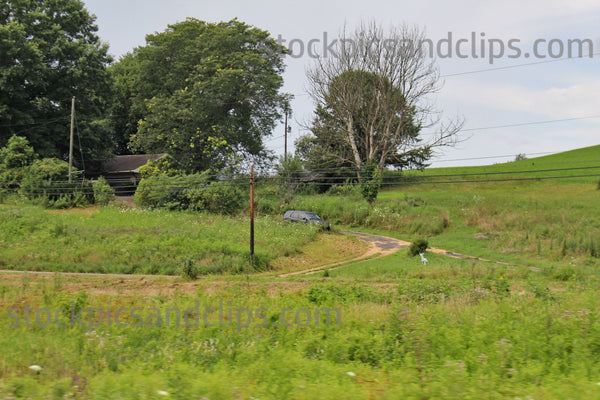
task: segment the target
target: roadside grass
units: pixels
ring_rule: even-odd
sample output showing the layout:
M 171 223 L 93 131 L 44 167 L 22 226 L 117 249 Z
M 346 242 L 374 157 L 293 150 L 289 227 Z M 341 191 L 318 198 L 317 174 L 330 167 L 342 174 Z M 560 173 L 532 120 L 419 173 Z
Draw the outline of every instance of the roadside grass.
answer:
M 99 208 L 90 213 L 82 212 L 57 213 L 35 206 L 20 205 L 3 207 L 0 212 L 0 269 L 114 273 L 179 274 L 185 260 L 191 260 L 199 269 L 201 274 L 220 273 L 238 273 L 249 269 L 249 220 L 245 218 L 236 218 L 194 213 L 107 207 Z M 271 261 L 278 257 L 298 252 L 301 247 L 314 239 L 318 233 L 315 227 L 289 224 L 272 217 L 259 217 L 255 222 L 255 270 L 267 270 Z
M 24 276 L 19 280 L 0 281 L 0 345 L 4 352 L 0 366 L 0 398 L 157 399 L 161 398 L 188 399 L 192 398 L 225 399 L 238 398 L 285 399 L 396 399 L 400 398 L 455 399 L 502 399 L 506 398 L 599 399 L 600 311 L 596 296 L 600 282 L 591 276 L 566 283 L 526 269 L 470 263 L 428 254 L 433 265 L 423 266 L 400 253 L 366 263 L 352 272 L 352 266 L 333 270 L 329 278 L 306 278 L 300 286 L 282 287 L 278 293 L 268 294 L 265 277 L 250 277 L 252 283 L 214 276 L 199 282 L 195 293 L 144 294 L 152 289 L 153 281 L 139 280 L 139 290 L 113 295 L 106 293 L 122 284 L 118 278 L 105 277 L 107 292 L 90 293 L 85 278 L 55 275 L 52 279 Z M 363 275 L 368 266 L 397 264 L 402 261 L 407 272 L 402 279 L 391 277 L 385 282 L 379 282 Z M 339 309 L 342 323 L 316 324 L 316 311 Z M 182 317 L 187 308 L 200 325 L 186 326 Z M 78 307 L 81 322 L 70 323 L 70 307 Z M 210 289 L 222 278 L 227 284 L 216 291 Z M 119 308 L 124 309 L 118 325 L 114 316 Z M 28 368 L 37 364 L 43 369 L 37 373 Z M 550 287 L 559 281 L 564 285 L 558 290 Z M 70 284 L 74 281 L 81 282 L 80 290 Z M 58 326 L 55 318 L 67 326 Z

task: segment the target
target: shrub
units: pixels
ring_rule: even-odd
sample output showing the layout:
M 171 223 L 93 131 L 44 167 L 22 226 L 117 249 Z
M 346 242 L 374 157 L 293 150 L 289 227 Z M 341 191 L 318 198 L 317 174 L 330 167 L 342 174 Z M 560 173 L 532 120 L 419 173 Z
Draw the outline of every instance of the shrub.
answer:
M 183 185 L 183 177 L 170 177 L 165 174 L 158 174 L 141 180 L 135 194 L 135 199 L 136 203 L 143 207 L 154 208 L 180 209 L 187 208 L 180 203 L 183 199 L 182 193 Z
M 55 209 L 65 209 L 77 207 L 84 207 L 93 204 L 93 192 L 89 191 L 84 193 L 80 188 L 74 188 L 72 193 L 60 194 L 53 193 L 43 197 L 42 203 L 46 208 Z
M 408 250 L 408 255 L 412 257 L 413 257 L 421 253 L 425 252 L 428 247 L 428 241 L 425 239 L 420 238 L 415 240 L 411 243 L 411 244 Z
M 0 168 L 4 170 L 26 167 L 32 163 L 35 156 L 34 149 L 30 146 L 28 141 L 25 137 L 14 135 L 8 140 L 7 145 L 0 149 Z
M 381 180 L 379 174 L 377 170 L 377 166 L 373 164 L 369 164 L 364 167 L 363 173 L 363 181 L 361 187 L 361 192 L 364 199 L 371 205 L 377 198 L 378 193 L 381 186 Z
M 193 260 L 187 259 L 184 262 L 182 272 L 183 277 L 190 280 L 196 280 L 198 277 L 200 271 L 199 271 L 198 267 L 194 264 Z
M 21 188 L 18 193 L 34 202 L 42 205 L 46 208 L 60 209 L 86 206 L 94 203 L 94 196 L 93 189 L 89 181 L 73 183 L 46 181 L 48 182 L 42 182 L 25 181 L 21 184 Z
M 522 153 L 520 153 L 516 155 L 515 160 L 515 161 L 519 161 L 526 160 L 527 158 L 526 154 Z
M 29 144 L 28 140 L 24 137 L 13 135 L 8 141 L 5 147 L 0 148 L 0 187 L 10 189 L 14 189 L 18 188 L 35 156 L 33 148 Z
M 189 210 L 200 211 L 205 211 L 218 214 L 233 214 L 243 206 L 243 195 L 240 187 L 225 184 L 221 184 L 213 182 L 206 186 L 193 189 L 186 189 L 185 196 L 189 205 Z
M 183 210 L 204 211 L 219 214 L 233 214 L 243 206 L 244 194 L 240 187 L 220 182 L 210 182 L 205 174 L 199 174 L 169 177 L 165 174 L 161 174 L 142 179 L 135 195 L 136 203 L 144 207 L 155 208 L 165 208 L 173 210 Z
M 55 158 L 45 158 L 40 160 L 35 160 L 29 167 L 26 178 L 29 182 L 50 181 L 66 181 L 68 177 L 69 166 L 68 162 Z M 77 175 L 76 179 L 80 177 Z
M 335 185 L 331 186 L 327 192 L 328 195 L 341 196 L 349 196 L 354 198 L 359 197 L 361 193 L 360 188 L 356 185 L 352 184 L 350 181 L 345 184 L 341 185 Z
M 293 193 L 297 192 L 303 184 L 302 179 L 305 173 L 301 159 L 297 156 L 291 156 L 285 155 L 280 157 L 279 162 L 275 167 L 277 172 L 280 183 L 279 185 L 280 193 L 286 192 Z
M 156 160 L 151 160 L 144 166 L 140 167 L 139 171 L 143 179 L 144 178 L 148 178 L 152 176 L 156 176 L 162 174 L 170 176 L 174 176 L 182 174 L 182 171 L 176 168 L 176 162 L 173 157 L 167 154 L 163 157 Z
M 96 204 L 107 205 L 110 201 L 115 199 L 115 195 L 114 191 L 107 182 L 104 177 L 101 176 L 97 181 L 93 183 L 94 200 Z

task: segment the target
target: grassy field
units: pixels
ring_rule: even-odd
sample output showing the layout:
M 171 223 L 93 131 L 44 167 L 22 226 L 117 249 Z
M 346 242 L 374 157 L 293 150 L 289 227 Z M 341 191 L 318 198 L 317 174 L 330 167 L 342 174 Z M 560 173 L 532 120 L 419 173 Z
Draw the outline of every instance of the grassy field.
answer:
M 406 249 L 382 258 L 351 262 L 314 274 L 280 278 L 272 271 L 236 275 L 210 266 L 226 256 L 230 267 L 246 250 L 247 240 L 240 230 L 244 219 L 114 208 L 58 213 L 27 206 L 2 205 L 1 258 L 7 268 L 93 270 L 102 265 L 127 272 L 177 271 L 182 262 L 190 257 L 213 273 L 193 282 L 178 277 L 100 276 L 0 273 L 0 399 L 420 399 L 600 399 L 600 306 L 597 296 L 600 286 L 600 210 L 598 177 L 517 182 L 433 183 L 387 188 L 372 207 L 356 196 L 301 196 L 282 200 L 259 190 L 260 231 L 270 233 L 259 238 L 263 259 L 282 272 L 317 263 L 312 254 L 325 253 L 323 259 L 333 261 L 339 247 L 348 248 L 345 259 L 365 249 L 355 242 L 342 243 L 336 234 L 320 235 L 302 225 L 282 225 L 275 215 L 280 206 L 312 209 L 335 224 L 406 239 L 425 237 L 432 246 L 491 260 L 477 261 L 427 253 L 428 265 L 406 255 Z M 584 152 L 542 158 L 548 164 L 579 165 Z M 600 158 L 597 150 L 582 149 L 591 157 Z M 98 259 L 89 259 L 93 247 Z M 494 166 L 469 171 L 479 173 Z
M 230 272 L 243 272 L 249 268 L 249 219 L 180 212 L 154 211 L 115 207 L 76 209 L 65 211 L 45 210 L 38 206 L 4 205 L 0 207 L 0 269 L 113 273 L 133 273 L 179 275 L 185 260 L 191 260 L 199 269 L 200 274 Z M 313 242 L 318 233 L 315 227 L 284 223 L 281 218 L 262 217 L 255 220 L 255 270 L 265 270 L 270 268 L 270 263 L 278 258 L 300 253 L 303 246 Z M 331 234 L 330 239 L 340 241 L 329 245 L 335 247 L 352 246 L 354 242 L 349 238 Z M 361 249 L 357 249 L 348 256 L 360 253 Z

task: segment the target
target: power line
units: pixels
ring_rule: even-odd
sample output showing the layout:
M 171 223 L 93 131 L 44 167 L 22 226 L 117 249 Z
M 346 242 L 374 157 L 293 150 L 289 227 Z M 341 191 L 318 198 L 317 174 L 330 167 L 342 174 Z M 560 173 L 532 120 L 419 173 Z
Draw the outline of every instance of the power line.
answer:
M 485 183 L 491 183 L 517 181 L 533 181 L 559 179 L 569 179 L 593 177 L 600 177 L 600 174 L 586 174 L 582 175 L 552 176 L 523 177 L 488 179 L 452 180 L 428 181 L 429 180 L 418 181 L 414 180 L 410 181 L 378 182 L 380 183 L 368 182 L 353 182 L 345 184 L 353 186 L 364 186 L 371 185 L 394 186 L 427 185 L 446 184 Z M 58 196 L 70 194 L 93 194 L 93 188 L 79 188 L 76 190 L 63 191 L 55 190 L 24 191 L 18 188 L 10 189 L 0 189 L 0 194 L 28 194 L 32 196 L 38 196 L 49 195 Z M 154 193 L 176 190 L 191 190 L 203 188 L 244 186 L 249 188 L 249 182 L 244 183 L 192 186 L 165 186 L 161 185 L 149 190 L 144 191 Z M 282 180 L 283 181 L 263 182 L 254 182 L 258 185 L 285 185 L 288 181 Z M 301 182 L 307 186 L 328 185 L 332 182 Z M 129 188 L 135 188 L 135 185 Z
M 511 124 L 488 126 L 473 128 L 462 129 L 458 132 L 468 132 L 477 131 L 498 129 L 528 126 L 545 124 L 575 121 L 590 119 L 596 119 L 600 118 L 600 115 L 590 115 L 592 116 L 587 116 L 567 118 L 559 119 L 538 121 L 530 122 L 526 122 Z M 423 135 L 436 135 L 436 132 L 424 132 Z
M 452 174 L 428 175 L 424 175 L 420 176 L 421 178 L 444 177 L 469 176 L 492 175 L 504 175 L 519 174 L 530 173 L 551 172 L 570 171 L 577 170 L 600 169 L 600 165 L 595 166 L 577 167 L 563 168 L 543 169 L 529 170 L 507 171 L 477 172 L 470 173 Z
M 507 175 L 530 173 L 540 173 L 583 170 L 600 169 L 600 165 L 596 166 L 529 170 L 453 174 L 415 176 L 395 176 L 383 177 L 379 184 L 384 185 L 436 184 L 457 183 L 478 183 L 512 181 L 593 177 L 600 176 L 600 174 L 557 176 L 544 176 L 486 179 L 430 181 L 431 178 L 446 178 L 472 176 Z M 145 184 L 141 187 L 144 191 L 153 192 L 176 190 L 191 190 L 205 188 L 241 186 L 248 186 L 248 177 L 242 177 L 221 180 L 217 182 L 208 182 L 204 181 Z M 15 193 L 34 195 L 60 195 L 73 193 L 92 194 L 95 189 L 90 185 L 83 187 L 83 180 L 81 187 L 65 186 L 56 185 L 52 186 L 28 186 L 16 188 L 6 188 L 0 189 L 0 193 L 8 194 Z M 345 184 L 354 185 L 368 185 L 374 183 L 366 182 L 347 182 L 348 179 L 355 179 L 355 176 L 336 176 L 332 177 L 321 177 L 317 180 L 303 180 L 303 185 L 330 185 L 343 180 Z M 288 178 L 275 176 L 277 177 L 265 177 L 258 179 L 256 183 L 265 185 L 274 184 L 287 184 Z M 116 188 L 124 190 L 129 189 L 133 190 L 141 188 L 133 183 L 129 185 L 123 185 Z M 421 180 L 406 180 L 402 178 L 418 178 Z
M 476 160 L 489 159 L 504 158 L 511 157 L 515 157 L 515 153 L 511 155 L 504 155 L 492 156 L 474 157 L 458 159 L 438 160 L 432 160 L 430 161 L 437 162 L 445 162 L 466 161 Z M 539 152 L 535 153 L 528 153 L 525 155 L 546 155 L 555 154 L 558 152 Z
M 526 63 L 512 65 L 499 67 L 495 67 L 476 70 L 455 73 L 440 75 L 440 77 L 451 77 L 472 74 L 495 71 L 511 69 L 542 64 L 558 62 L 570 60 L 574 60 L 586 58 L 583 55 L 578 57 L 567 57 L 541 61 Z M 590 58 L 600 55 L 600 51 L 599 53 L 593 53 Z
M 511 124 L 492 126 L 474 128 L 462 129 L 462 132 L 476 131 L 485 130 L 507 128 L 534 125 L 553 123 L 572 121 L 590 119 L 595 119 L 600 118 L 600 115 L 594 115 L 592 116 L 588 116 L 568 118 L 561 119 L 549 120 L 530 122 Z

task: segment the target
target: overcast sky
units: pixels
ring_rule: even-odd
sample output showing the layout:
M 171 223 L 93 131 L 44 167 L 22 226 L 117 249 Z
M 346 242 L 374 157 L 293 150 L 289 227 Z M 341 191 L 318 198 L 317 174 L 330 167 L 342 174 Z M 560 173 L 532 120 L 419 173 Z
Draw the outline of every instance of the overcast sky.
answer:
M 227 21 L 234 18 L 268 31 L 276 38 L 280 35 L 288 43 L 295 38 L 294 57 L 287 56 L 284 91 L 294 94 L 292 128 L 290 147 L 299 135 L 306 133 L 302 127 L 312 119 L 313 104 L 307 95 L 305 71 L 314 61 L 306 54 L 300 56 L 300 41 L 306 45 L 311 39 L 336 38 L 344 27 L 353 28 L 363 21 L 374 21 L 384 26 L 407 24 L 420 26 L 435 45 L 441 42 L 437 60 L 444 83 L 442 90 L 432 100 L 447 118 L 462 116 L 465 120 L 464 141 L 454 148 L 445 150 L 435 158 L 434 166 L 471 165 L 510 161 L 519 153 L 528 154 L 561 151 L 600 144 L 600 117 L 600 103 L 600 0 L 538 0 L 471 1 L 339 0 L 307 0 L 296 2 L 264 0 L 253 1 L 155 0 L 84 0 L 88 10 L 96 15 L 100 38 L 110 45 L 110 51 L 116 58 L 145 43 L 145 34 L 166 30 L 167 25 L 192 17 L 209 22 Z M 559 59 L 568 58 L 569 39 L 591 39 L 594 47 L 584 45 L 585 58 Z M 276 128 L 268 145 L 278 153 L 283 153 L 283 126 Z M 490 39 L 496 40 L 495 51 L 504 45 L 504 55 L 490 62 Z M 505 126 L 555 120 L 568 120 L 510 127 Z M 472 160 L 464 159 L 505 155 L 509 157 Z M 452 56 L 448 57 L 449 38 L 452 44 Z M 587 58 L 590 47 L 597 56 Z M 482 39 L 487 56 L 481 56 Z M 579 54 L 579 46 L 573 46 L 574 56 Z M 460 57 L 456 54 L 456 45 L 461 40 L 459 49 Z M 536 40 L 538 57 L 533 54 Z

